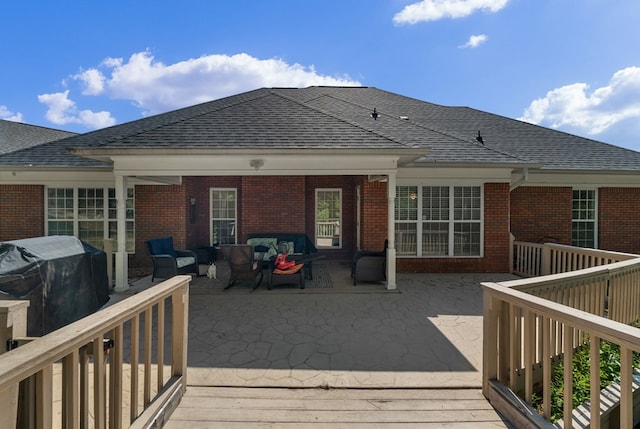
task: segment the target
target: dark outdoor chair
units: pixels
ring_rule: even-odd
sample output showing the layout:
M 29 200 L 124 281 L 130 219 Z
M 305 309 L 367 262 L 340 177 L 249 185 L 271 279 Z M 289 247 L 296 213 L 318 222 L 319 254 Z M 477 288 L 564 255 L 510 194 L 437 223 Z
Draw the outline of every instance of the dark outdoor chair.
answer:
M 175 250 L 172 237 L 151 239 L 145 243 L 147 251 L 153 262 L 152 282 L 156 278 L 169 278 L 179 274 L 188 274 L 192 273 L 198 276 L 198 260 L 195 252 L 188 250 Z
M 305 289 L 305 276 L 303 268 L 304 264 L 301 263 L 288 270 L 280 270 L 273 267 L 269 270 L 268 289 L 271 290 L 273 286 L 276 286 L 282 284 L 296 285 L 301 289 Z
M 257 260 L 254 254 L 254 246 L 243 244 L 238 244 L 234 245 L 222 245 L 220 249 L 230 268 L 230 276 L 228 284 L 224 289 L 228 289 L 237 283 L 243 281 L 250 281 L 253 285 L 253 289 L 256 289 L 260 284 L 263 278 L 262 267 L 262 261 Z
M 353 278 L 353 284 L 356 285 L 358 281 L 382 281 L 386 280 L 386 258 L 387 254 L 388 240 L 385 240 L 384 245 L 384 249 L 381 251 L 359 251 L 354 255 L 352 263 L 351 277 Z

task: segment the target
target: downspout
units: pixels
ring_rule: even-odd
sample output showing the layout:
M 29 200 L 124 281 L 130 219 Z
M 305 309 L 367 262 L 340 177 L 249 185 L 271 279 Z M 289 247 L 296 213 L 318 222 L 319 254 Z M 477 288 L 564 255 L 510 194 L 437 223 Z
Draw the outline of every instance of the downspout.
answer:
M 511 231 L 509 227 L 509 269 L 511 274 L 513 274 L 514 262 L 514 245 L 515 237 Z M 524 167 L 522 171 L 522 177 L 510 185 L 510 193 L 528 180 L 528 168 Z M 509 208 L 509 226 L 511 225 L 511 208 Z

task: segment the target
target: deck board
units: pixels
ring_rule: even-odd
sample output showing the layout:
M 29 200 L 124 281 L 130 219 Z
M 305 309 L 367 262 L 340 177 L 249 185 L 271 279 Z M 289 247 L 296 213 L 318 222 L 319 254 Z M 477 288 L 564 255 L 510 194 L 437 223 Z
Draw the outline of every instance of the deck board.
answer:
M 189 387 L 186 394 L 166 425 L 167 429 L 190 429 L 210 427 L 307 427 L 355 428 L 392 427 L 467 427 L 473 423 L 474 429 L 510 427 L 491 406 L 478 389 L 308 389 L 209 387 Z

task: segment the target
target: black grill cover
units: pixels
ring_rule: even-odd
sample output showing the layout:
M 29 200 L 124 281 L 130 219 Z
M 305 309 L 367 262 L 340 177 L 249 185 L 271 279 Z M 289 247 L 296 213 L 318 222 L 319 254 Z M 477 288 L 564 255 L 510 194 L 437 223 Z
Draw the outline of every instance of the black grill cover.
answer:
M 46 236 L 0 243 L 0 299 L 18 299 L 30 301 L 27 332 L 29 336 L 41 336 L 95 312 L 109 301 L 109 288 L 107 274 L 106 253 L 87 244 L 72 236 Z

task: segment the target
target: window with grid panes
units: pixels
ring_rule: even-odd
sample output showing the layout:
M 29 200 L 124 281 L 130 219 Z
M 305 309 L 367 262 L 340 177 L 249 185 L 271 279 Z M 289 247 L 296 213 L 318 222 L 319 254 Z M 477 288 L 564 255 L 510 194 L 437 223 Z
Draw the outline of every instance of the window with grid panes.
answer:
M 395 225 L 395 234 L 397 255 L 410 255 L 430 257 L 472 256 L 481 256 L 482 244 L 482 188 L 478 186 L 398 186 L 396 190 Z
M 315 212 L 316 234 L 316 246 L 319 248 L 341 248 L 341 214 L 342 206 L 341 189 L 316 189 L 316 197 L 315 201 L 316 205 Z
M 108 238 L 117 239 L 117 229 L 115 188 L 48 188 L 46 191 L 47 197 L 46 201 L 47 235 L 73 235 L 96 248 L 103 249 L 103 239 Z M 134 189 L 130 188 L 127 195 L 126 235 L 127 239 L 126 248 L 127 252 L 133 252 L 135 247 Z M 116 242 L 113 247 L 117 249 Z
M 572 226 L 572 245 L 579 247 L 595 248 L 597 244 L 596 239 L 596 190 L 574 190 L 573 191 Z
M 126 226 L 126 250 L 129 252 L 133 252 L 135 248 L 135 221 L 134 198 L 134 188 L 127 188 L 127 195 L 125 212 Z M 108 237 L 114 239 L 114 249 L 117 249 L 117 202 L 114 188 L 109 188 L 108 191 L 108 233 Z
M 237 189 L 232 189 L 211 188 L 210 193 L 210 200 L 211 206 L 210 210 L 211 216 L 211 244 L 236 244 L 237 200 Z

